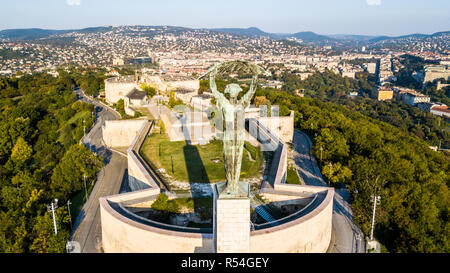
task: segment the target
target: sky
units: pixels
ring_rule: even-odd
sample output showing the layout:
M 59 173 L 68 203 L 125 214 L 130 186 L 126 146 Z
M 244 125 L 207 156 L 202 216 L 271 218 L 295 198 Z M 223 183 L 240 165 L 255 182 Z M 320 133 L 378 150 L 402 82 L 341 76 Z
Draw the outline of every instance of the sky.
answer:
M 90 27 L 116 25 L 166 25 L 198 28 L 257 27 L 267 32 L 276 33 L 292 33 L 304 31 L 311 31 L 321 34 L 350 34 L 395 36 L 416 33 L 431 33 L 450 30 L 450 0 L 31 0 L 30 0 L 0 0 L 0 29 L 31 28 L 62 29 L 76 29 Z

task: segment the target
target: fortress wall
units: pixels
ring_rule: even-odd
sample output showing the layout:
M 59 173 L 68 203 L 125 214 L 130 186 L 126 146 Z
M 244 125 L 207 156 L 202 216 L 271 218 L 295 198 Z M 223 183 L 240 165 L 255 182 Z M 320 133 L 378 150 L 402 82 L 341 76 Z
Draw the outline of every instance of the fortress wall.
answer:
M 135 115 L 136 111 L 135 112 L 134 108 L 127 106 L 125 108 L 124 106 L 124 110 L 126 114 L 133 117 Z
M 294 111 L 292 110 L 290 115 L 285 117 L 262 117 L 258 118 L 259 122 L 268 129 L 276 136 L 280 138 L 283 142 L 287 143 L 291 143 L 293 141 L 294 127 Z
M 327 188 L 319 186 L 302 185 L 290 184 L 275 184 L 274 186 L 274 190 L 278 191 L 291 192 L 296 192 L 304 194 L 313 194 L 322 192 L 326 190 Z
M 100 208 L 102 228 L 102 240 L 103 248 L 105 253 L 190 253 L 199 252 L 212 253 L 212 234 L 202 234 L 179 232 L 172 231 L 151 226 L 136 222 L 122 215 L 111 207 L 111 205 L 106 198 L 100 198 Z
M 141 147 L 145 139 L 148 134 L 152 129 L 153 123 L 147 122 L 142 125 L 142 126 L 130 146 L 127 152 L 128 160 L 128 174 L 129 184 L 133 185 L 133 189 L 137 188 L 142 189 L 149 187 L 153 188 L 158 189 L 160 188 L 159 184 L 153 176 L 149 172 L 144 165 L 143 159 L 141 157 L 139 153 Z
M 179 89 L 186 89 L 196 91 L 198 91 L 200 87 L 200 81 L 198 80 L 188 80 L 184 81 L 172 81 L 167 83 L 168 89 L 172 90 Z
M 264 197 L 267 201 L 272 202 L 276 202 L 280 203 L 283 202 L 290 203 L 294 202 L 301 203 L 307 202 L 308 203 L 314 195 L 312 194 L 313 195 L 307 197 L 303 196 L 300 196 L 275 193 L 264 192 L 259 194 Z M 303 201 L 298 201 L 301 199 Z
M 161 228 L 137 222 L 118 212 L 113 206 L 120 202 L 124 202 L 159 195 L 159 189 L 147 190 L 100 198 L 100 208 L 102 228 L 102 240 L 103 248 L 106 253 L 187 253 L 204 252 L 209 253 L 213 252 L 213 234 L 207 234 L 187 232 L 179 232 Z M 324 253 L 328 249 L 331 238 L 332 212 L 334 189 L 330 188 L 327 193 L 325 199 L 311 212 L 302 217 L 281 225 L 251 232 L 250 243 L 250 253 L 293 253 L 297 252 L 308 253 Z
M 251 253 L 325 253 L 329 246 L 331 238 L 334 189 L 332 188 L 328 190 L 324 201 L 316 208 L 311 212 L 300 218 L 279 226 L 255 231 L 251 231 Z
M 104 143 L 109 147 L 129 147 L 132 142 L 144 124 L 149 121 L 145 120 L 115 120 L 113 121 L 106 121 L 102 128 L 103 138 Z
M 441 72 L 429 71 L 425 73 L 424 82 L 424 83 L 429 82 L 431 82 L 437 79 L 443 78 L 447 80 L 449 77 L 450 79 L 450 71 Z
M 138 85 L 133 81 L 132 80 L 128 81 L 127 82 L 125 77 L 122 81 L 118 80 L 123 78 L 111 78 L 105 80 L 105 97 L 107 102 L 111 104 L 117 103 L 120 99 L 122 99 L 131 91 L 135 88 L 138 88 Z
M 274 154 L 270 171 L 270 176 L 273 183 L 274 189 L 277 185 L 285 183 L 286 179 L 287 171 L 287 157 L 288 149 L 286 144 L 284 143 L 280 143 L 281 147 L 277 148 L 277 149 Z

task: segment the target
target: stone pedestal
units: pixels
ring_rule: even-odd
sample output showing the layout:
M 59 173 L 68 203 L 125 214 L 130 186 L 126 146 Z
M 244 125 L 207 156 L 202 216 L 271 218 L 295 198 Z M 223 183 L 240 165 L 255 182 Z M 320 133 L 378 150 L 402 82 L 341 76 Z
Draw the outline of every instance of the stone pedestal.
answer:
M 247 183 L 239 183 L 240 192 L 236 195 L 230 195 L 225 192 L 224 191 L 226 184 L 224 183 L 217 183 L 214 187 L 214 218 L 213 222 L 214 244 L 214 251 L 217 253 L 250 253 L 250 209 L 249 186 Z

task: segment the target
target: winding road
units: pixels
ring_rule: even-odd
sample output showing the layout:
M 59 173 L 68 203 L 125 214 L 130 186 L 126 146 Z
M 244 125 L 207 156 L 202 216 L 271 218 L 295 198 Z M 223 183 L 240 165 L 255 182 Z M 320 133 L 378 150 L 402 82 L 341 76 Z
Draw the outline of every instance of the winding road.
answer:
M 353 222 L 353 216 L 350 204 L 350 194 L 347 189 L 336 189 L 333 205 L 332 232 L 332 238 L 328 252 L 335 253 L 365 253 L 365 246 L 363 233 Z M 303 183 L 307 185 L 322 186 L 328 186 L 322 176 L 315 158 L 311 153 L 312 143 L 310 139 L 306 134 L 299 130 L 295 130 L 293 142 L 294 145 L 293 158 L 296 164 L 297 171 Z
M 127 158 L 119 153 L 110 150 L 104 145 L 102 137 L 102 126 L 105 120 L 115 120 L 120 119 L 120 115 L 111 110 L 85 95 L 80 89 L 73 90 L 80 96 L 82 101 L 101 107 L 101 111 L 97 113 L 98 117 L 96 123 L 81 141 L 94 152 L 103 157 L 105 165 L 103 169 L 98 174 L 96 183 L 87 201 L 80 212 L 75 221 L 73 230 L 69 240 L 80 243 L 81 253 L 96 253 L 101 252 L 101 228 L 99 198 L 112 195 L 119 193 L 127 168 Z

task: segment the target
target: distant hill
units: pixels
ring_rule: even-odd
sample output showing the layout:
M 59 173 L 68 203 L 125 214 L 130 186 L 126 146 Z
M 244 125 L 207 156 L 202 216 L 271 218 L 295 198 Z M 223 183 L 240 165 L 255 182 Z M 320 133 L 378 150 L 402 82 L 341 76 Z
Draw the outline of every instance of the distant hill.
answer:
M 51 30 L 35 28 L 30 28 L 32 29 L 12 29 L 4 30 L 0 31 L 0 38 L 3 38 L 7 39 L 8 38 L 14 40 L 32 40 L 49 37 L 49 36 L 71 32 L 71 30 Z
M 450 35 L 450 31 L 445 31 L 441 32 L 437 32 L 432 34 L 421 34 L 419 33 L 406 35 L 400 36 L 393 36 L 395 37 L 387 36 L 380 36 L 369 40 L 369 42 L 377 42 L 385 40 L 394 40 L 412 38 L 416 38 L 421 39 L 430 37 L 434 37 L 444 35 Z
M 424 39 L 428 37 L 434 37 L 442 35 L 450 35 L 450 31 L 437 32 L 433 34 L 413 34 L 394 37 L 388 36 L 378 36 L 360 35 L 344 34 L 322 35 L 310 31 L 294 33 L 295 34 L 279 33 L 271 33 L 265 32 L 256 27 L 250 27 L 248 28 L 224 28 L 202 29 L 200 30 L 204 30 L 225 33 L 236 35 L 252 37 L 268 37 L 274 39 L 279 39 L 296 38 L 301 40 L 306 43 L 322 44 L 349 44 L 360 43 L 365 44 L 376 43 L 381 41 L 403 39 L 407 38 Z M 15 40 L 31 40 L 47 38 L 53 35 L 65 34 L 72 32 L 90 33 L 110 31 L 113 27 L 109 26 L 107 27 L 93 27 L 75 30 L 53 30 L 36 28 L 24 29 L 10 29 L 0 31 L 0 38 Z M 176 33 L 188 30 L 193 30 L 190 28 L 167 26 L 157 26 L 158 29 L 164 28 L 170 33 Z
M 293 37 L 299 39 L 300 39 L 304 42 L 321 42 L 335 40 L 335 39 L 324 35 L 320 35 L 313 32 L 307 31 L 309 32 L 300 32 L 290 35 L 289 36 L 289 37 Z
M 249 28 L 220 28 L 208 29 L 211 31 L 219 32 L 224 33 L 228 33 L 236 35 L 246 36 L 255 37 L 253 36 L 261 37 L 259 36 L 274 37 L 278 35 L 274 34 L 273 34 L 265 32 L 255 27 L 251 27 Z
M 325 35 L 331 38 L 340 40 L 357 41 L 366 41 L 377 38 L 377 36 L 360 35 L 344 34 L 335 34 L 331 35 Z
M 53 30 L 36 28 L 24 29 L 12 29 L 4 30 L 0 31 L 0 38 L 15 40 L 34 40 L 43 38 L 47 38 L 53 35 L 58 35 L 73 32 L 91 33 L 100 32 L 106 31 L 111 29 L 111 27 L 92 27 L 76 30 Z
M 248 28 L 222 28 L 210 29 L 208 30 L 219 32 L 232 34 L 237 35 L 253 37 L 258 37 L 262 36 L 269 37 L 275 39 L 284 39 L 292 37 L 303 40 L 305 42 L 318 42 L 334 40 L 334 39 L 326 36 L 317 34 L 313 32 L 300 32 L 292 34 L 282 34 L 268 33 L 263 31 L 258 28 L 254 27 Z

